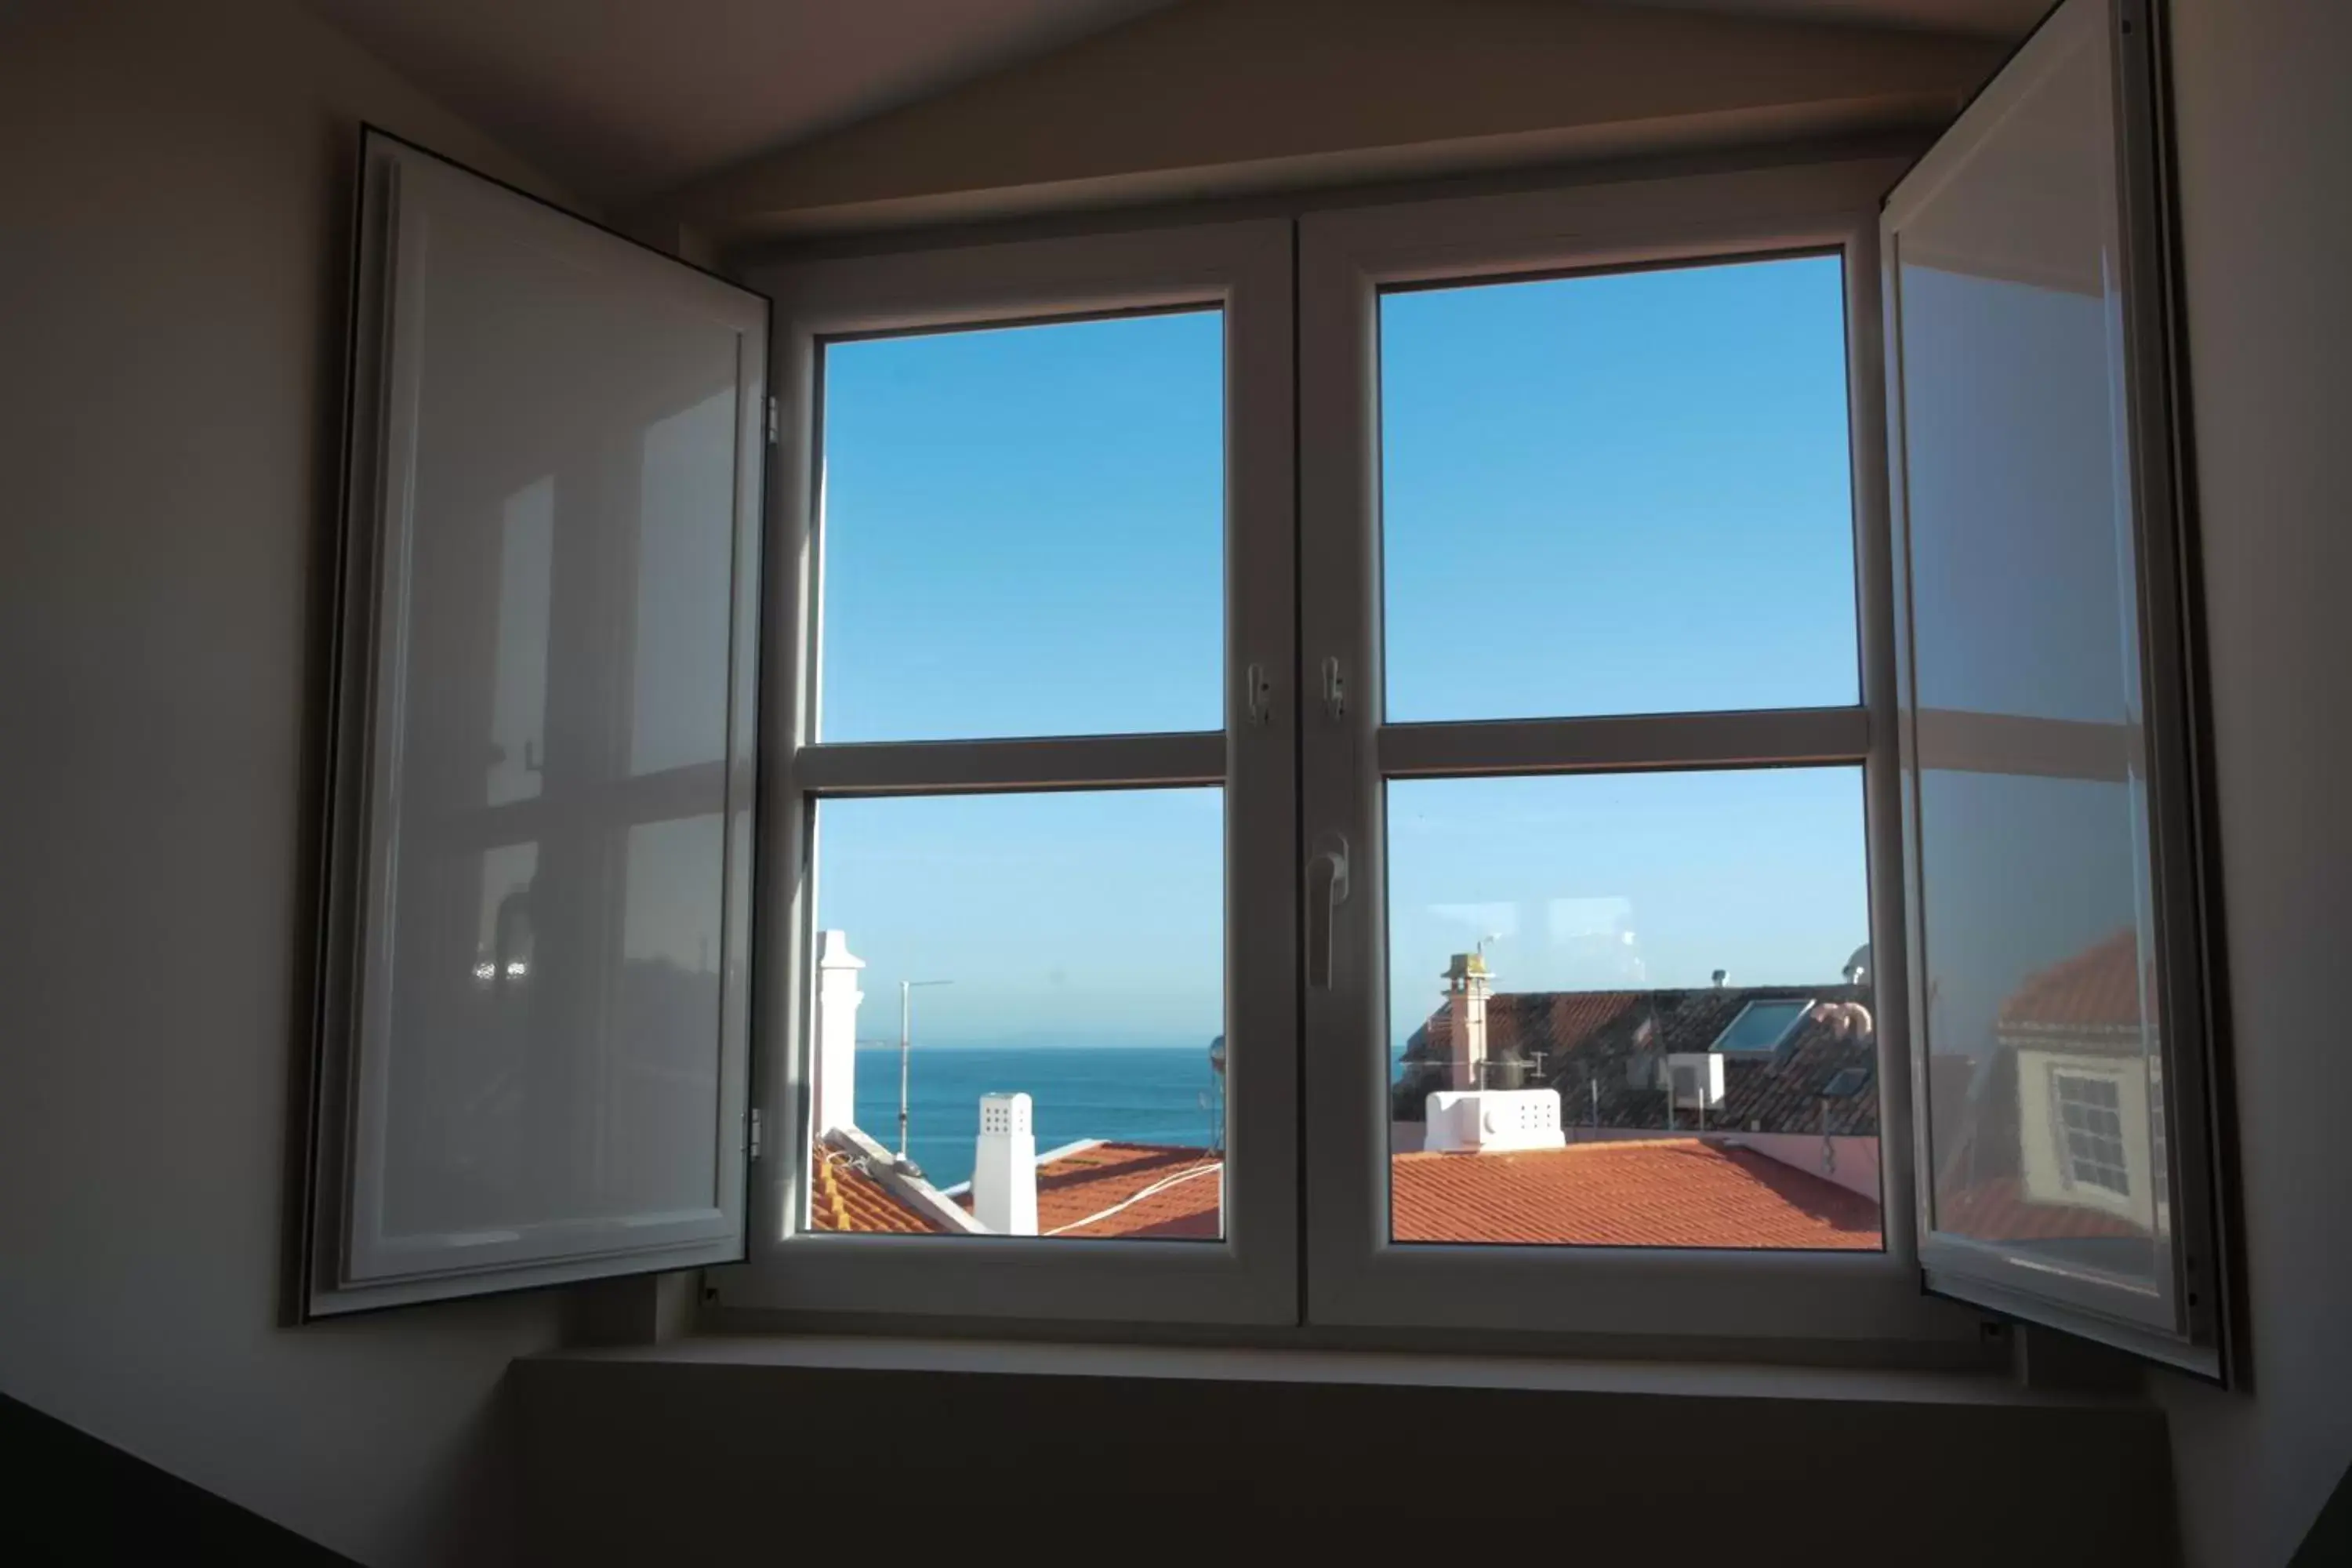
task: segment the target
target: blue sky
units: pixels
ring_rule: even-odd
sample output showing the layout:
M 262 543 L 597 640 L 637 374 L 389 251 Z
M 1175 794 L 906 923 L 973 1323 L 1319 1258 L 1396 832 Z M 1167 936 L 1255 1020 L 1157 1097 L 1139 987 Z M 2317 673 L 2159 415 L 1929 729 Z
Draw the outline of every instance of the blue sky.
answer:
M 1391 295 L 1382 303 L 1384 522 L 1390 715 L 1412 720 L 1852 703 L 1857 691 L 1841 282 L 1836 258 L 1798 260 Z M 826 355 L 823 739 L 840 741 L 1215 728 L 1222 686 L 1222 318 L 1205 311 L 835 345 Z M 1830 980 L 1866 932 L 1860 778 L 1851 769 L 1747 774 L 1416 783 L 1391 791 L 1395 1034 L 1433 1005 L 1446 953 L 1490 933 L 1502 986 L 1698 983 L 1718 966 L 1743 981 Z M 868 960 L 866 1034 L 895 1036 L 898 978 L 954 979 L 922 996 L 919 1037 L 936 1044 L 1198 1044 L 1219 1030 L 1222 803 L 1214 790 L 827 804 L 820 816 L 819 917 Z

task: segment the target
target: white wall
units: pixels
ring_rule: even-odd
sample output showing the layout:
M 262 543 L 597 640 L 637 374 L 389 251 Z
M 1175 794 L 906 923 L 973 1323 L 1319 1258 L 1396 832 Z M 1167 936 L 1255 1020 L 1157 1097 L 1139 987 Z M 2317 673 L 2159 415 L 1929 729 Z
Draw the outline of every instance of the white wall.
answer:
M 2192 387 L 2206 574 L 2254 1374 L 2250 1398 L 2167 1381 L 2189 1561 L 2193 1568 L 2273 1568 L 2286 1562 L 2352 1456 L 2352 1052 L 2346 1049 L 2345 949 L 2352 921 L 2352 6 L 2300 0 L 2172 0 Z
M 0 1390 L 367 1563 L 434 1563 L 496 1553 L 507 1510 L 499 1381 L 509 1358 L 555 1342 L 562 1299 L 541 1296 L 293 1331 L 275 1327 L 288 1062 L 301 1039 L 310 705 L 319 662 L 314 600 L 333 473 L 351 156 L 362 116 L 522 182 L 530 174 L 286 0 L 40 0 L 0 21 Z

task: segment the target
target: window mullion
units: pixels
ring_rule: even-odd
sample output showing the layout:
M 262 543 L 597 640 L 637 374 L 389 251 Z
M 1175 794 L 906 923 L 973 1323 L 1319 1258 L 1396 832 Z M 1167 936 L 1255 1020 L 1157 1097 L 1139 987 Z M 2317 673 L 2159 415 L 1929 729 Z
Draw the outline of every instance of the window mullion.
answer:
M 1748 766 L 1848 764 L 1863 763 L 1869 754 L 1871 723 L 1868 710 L 1859 706 L 1729 712 L 1386 725 L 1377 731 L 1377 753 L 1381 774 L 1393 778 Z
M 793 780 L 799 790 L 823 795 L 920 795 L 1031 790 L 1194 786 L 1223 784 L 1227 774 L 1227 739 L 1221 731 L 1158 734 L 806 745 L 795 752 Z

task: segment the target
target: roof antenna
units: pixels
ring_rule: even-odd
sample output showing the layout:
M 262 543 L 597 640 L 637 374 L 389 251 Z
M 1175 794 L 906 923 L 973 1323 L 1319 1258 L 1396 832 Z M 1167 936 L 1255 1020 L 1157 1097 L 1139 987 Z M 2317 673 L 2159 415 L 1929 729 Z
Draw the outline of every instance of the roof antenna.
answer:
M 910 993 L 913 988 L 953 984 L 952 979 L 908 980 L 899 981 L 901 995 L 900 1072 L 898 1126 L 898 1134 L 896 1163 L 902 1167 L 908 1165 L 908 1124 L 910 1040 Z

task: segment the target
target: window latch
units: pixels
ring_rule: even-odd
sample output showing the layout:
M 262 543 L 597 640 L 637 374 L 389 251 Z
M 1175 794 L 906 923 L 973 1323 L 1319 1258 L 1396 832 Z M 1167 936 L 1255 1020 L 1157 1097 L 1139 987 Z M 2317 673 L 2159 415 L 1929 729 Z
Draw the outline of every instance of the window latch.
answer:
M 748 1158 L 752 1161 L 758 1161 L 761 1156 L 761 1114 L 758 1108 L 750 1109 L 748 1119 Z
M 1248 721 L 1255 725 L 1263 725 L 1268 721 L 1270 714 L 1272 685 L 1262 665 L 1253 662 L 1247 665 L 1244 673 L 1244 706 Z
M 1322 697 L 1328 715 L 1335 720 L 1344 717 L 1346 710 L 1345 698 L 1345 683 L 1339 658 L 1335 655 L 1325 658 L 1322 667 Z

